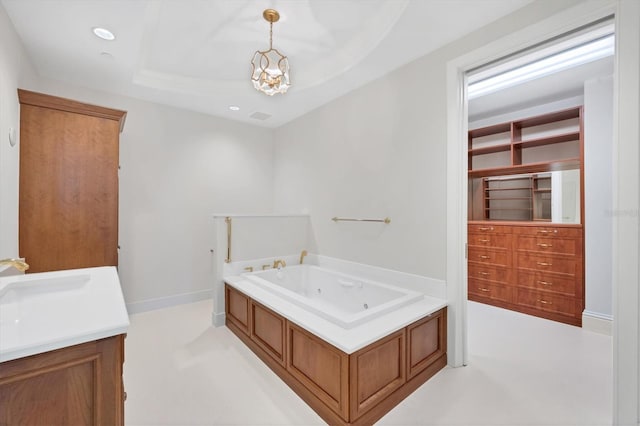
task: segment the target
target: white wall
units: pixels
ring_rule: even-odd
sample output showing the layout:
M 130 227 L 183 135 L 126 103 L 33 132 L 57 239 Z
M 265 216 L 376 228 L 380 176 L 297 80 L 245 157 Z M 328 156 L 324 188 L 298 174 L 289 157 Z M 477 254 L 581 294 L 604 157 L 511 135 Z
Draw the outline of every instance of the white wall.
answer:
M 88 90 L 51 81 L 43 81 L 43 92 L 127 111 L 125 126 L 120 139 L 120 155 L 119 272 L 125 298 L 130 312 L 134 312 L 211 297 L 214 262 L 212 252 L 213 213 L 220 211 L 251 213 L 271 212 L 273 195 L 272 177 L 273 169 L 273 147 L 271 131 L 261 128 L 125 97 Z
M 608 77 L 586 81 L 584 88 L 585 107 L 584 114 L 585 141 L 584 148 L 585 187 L 585 285 L 586 289 L 585 300 L 585 315 L 608 320 L 612 320 L 612 275 L 613 199 L 613 77 Z
M 0 259 L 18 256 L 18 193 L 19 141 L 14 148 L 9 145 L 9 128 L 14 128 L 16 133 L 16 139 L 19 140 L 19 106 L 16 88 L 28 86 L 35 87 L 37 74 L 26 55 L 25 51 L 4 8 L 0 4 Z
M 446 164 L 447 114 L 446 72 L 447 61 L 534 22 L 576 2 L 536 2 L 536 3 L 423 57 L 280 128 L 275 131 L 275 207 L 281 210 L 310 212 L 320 254 L 427 276 L 444 280 L 446 272 Z M 392 218 L 389 225 L 362 223 L 334 223 L 329 219 L 334 216 Z

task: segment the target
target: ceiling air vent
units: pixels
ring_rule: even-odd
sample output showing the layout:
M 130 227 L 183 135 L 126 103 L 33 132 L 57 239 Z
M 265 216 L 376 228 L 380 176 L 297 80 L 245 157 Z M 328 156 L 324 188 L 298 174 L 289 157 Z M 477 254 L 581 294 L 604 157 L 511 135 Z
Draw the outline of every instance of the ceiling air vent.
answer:
M 260 112 L 254 112 L 254 113 L 250 115 L 250 118 L 263 121 L 271 117 L 271 115 L 266 113 Z

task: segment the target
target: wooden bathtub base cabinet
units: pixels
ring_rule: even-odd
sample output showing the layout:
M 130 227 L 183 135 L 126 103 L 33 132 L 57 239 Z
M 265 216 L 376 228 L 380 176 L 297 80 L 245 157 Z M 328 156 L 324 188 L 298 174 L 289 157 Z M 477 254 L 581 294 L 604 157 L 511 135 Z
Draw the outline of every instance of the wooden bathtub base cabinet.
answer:
M 330 425 L 370 425 L 379 419 L 446 365 L 446 308 L 437 311 L 351 354 L 347 354 L 267 308 L 229 285 L 225 284 L 226 325 L 235 334 L 321 417 Z

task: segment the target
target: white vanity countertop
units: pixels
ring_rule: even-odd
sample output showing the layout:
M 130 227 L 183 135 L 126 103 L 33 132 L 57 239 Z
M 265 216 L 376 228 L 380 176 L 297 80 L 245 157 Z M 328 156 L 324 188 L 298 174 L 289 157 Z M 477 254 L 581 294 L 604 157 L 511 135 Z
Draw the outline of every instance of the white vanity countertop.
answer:
M 116 268 L 111 266 L 0 277 L 0 362 L 6 361 L 125 333 L 130 325 Z
M 446 300 L 428 296 L 416 302 L 380 316 L 350 329 L 345 329 L 294 304 L 276 296 L 241 276 L 231 276 L 223 278 L 225 282 L 296 324 L 302 327 L 346 353 L 350 354 L 378 340 L 383 337 L 447 306 Z

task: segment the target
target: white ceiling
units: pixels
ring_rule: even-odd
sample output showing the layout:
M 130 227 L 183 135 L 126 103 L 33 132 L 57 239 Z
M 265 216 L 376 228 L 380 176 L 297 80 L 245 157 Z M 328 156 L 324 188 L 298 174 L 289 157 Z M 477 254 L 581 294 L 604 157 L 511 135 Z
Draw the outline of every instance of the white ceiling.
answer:
M 0 0 L 40 75 L 95 89 L 138 98 L 268 127 L 277 127 L 315 108 L 528 4 L 533 0 L 177 0 Z M 250 61 L 254 51 L 268 47 L 269 24 L 262 19 L 262 11 L 269 7 L 276 8 L 281 14 L 281 20 L 274 25 L 274 46 L 289 57 L 293 85 L 287 94 L 270 97 L 256 91 L 250 83 Z M 117 40 L 109 42 L 96 38 L 91 31 L 94 26 L 106 27 L 115 33 Z M 271 116 L 263 122 L 249 117 L 257 111 Z M 230 104 L 240 106 L 240 112 L 229 111 Z
M 537 79 L 469 100 L 468 107 L 469 122 L 474 122 L 513 111 L 522 110 L 532 106 L 548 103 L 579 96 L 583 96 L 584 90 L 584 82 L 588 80 L 612 75 L 614 67 L 613 55 L 605 58 L 568 69 Z

